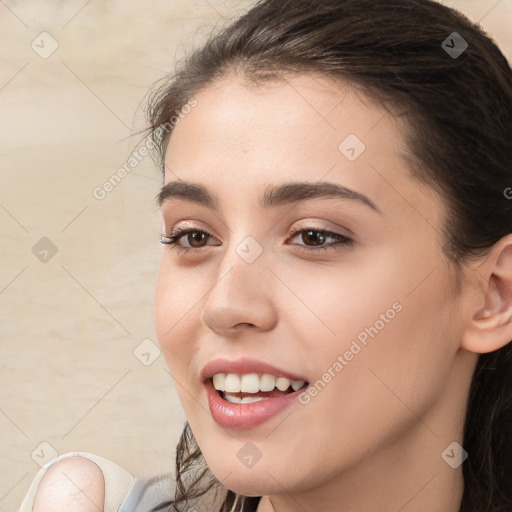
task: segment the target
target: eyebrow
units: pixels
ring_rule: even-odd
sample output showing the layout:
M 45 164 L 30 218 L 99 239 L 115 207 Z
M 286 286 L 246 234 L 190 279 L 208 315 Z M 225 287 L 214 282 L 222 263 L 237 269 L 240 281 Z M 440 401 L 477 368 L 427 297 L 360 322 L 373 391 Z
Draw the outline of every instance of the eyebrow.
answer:
M 336 198 L 360 202 L 377 212 L 382 213 L 374 203 L 365 195 L 336 183 L 328 182 L 291 182 L 278 185 L 268 185 L 259 200 L 259 205 L 264 209 L 316 198 Z M 162 187 L 157 197 L 158 203 L 161 207 L 165 200 L 172 198 L 187 200 L 203 205 L 217 212 L 219 208 L 219 198 L 213 194 L 204 185 L 179 180 L 169 182 Z

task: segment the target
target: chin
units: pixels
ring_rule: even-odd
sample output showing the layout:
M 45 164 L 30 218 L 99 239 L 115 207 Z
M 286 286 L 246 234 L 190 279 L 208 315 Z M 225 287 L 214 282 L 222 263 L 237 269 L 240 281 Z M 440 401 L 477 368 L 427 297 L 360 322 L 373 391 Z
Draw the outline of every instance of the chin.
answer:
M 214 460 L 206 459 L 207 463 L 215 477 L 226 487 L 236 493 L 245 496 L 257 496 L 281 494 L 284 492 L 300 492 L 311 485 L 311 478 L 307 476 L 307 472 L 304 467 L 300 468 L 302 470 L 300 475 L 292 473 L 286 468 L 286 464 L 281 467 L 283 461 L 261 460 L 252 467 L 248 468 L 238 464 L 234 465 L 232 461 L 224 460 L 220 460 L 214 456 Z
M 288 492 L 288 483 L 280 481 L 279 476 L 273 478 L 268 474 L 251 474 L 250 472 L 244 477 L 232 474 L 222 482 L 225 487 L 238 494 L 249 497 L 279 494 L 283 493 L 284 488 Z

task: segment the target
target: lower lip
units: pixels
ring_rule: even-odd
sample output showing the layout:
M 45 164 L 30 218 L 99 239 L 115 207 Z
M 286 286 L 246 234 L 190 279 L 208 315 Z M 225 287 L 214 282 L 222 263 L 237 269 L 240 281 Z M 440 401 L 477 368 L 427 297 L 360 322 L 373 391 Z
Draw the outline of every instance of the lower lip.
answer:
M 275 416 L 288 407 L 295 401 L 303 389 L 278 397 L 270 398 L 251 403 L 242 404 L 230 402 L 222 398 L 214 387 L 210 379 L 205 385 L 207 392 L 210 411 L 214 420 L 222 427 L 232 429 L 249 429 L 260 425 Z

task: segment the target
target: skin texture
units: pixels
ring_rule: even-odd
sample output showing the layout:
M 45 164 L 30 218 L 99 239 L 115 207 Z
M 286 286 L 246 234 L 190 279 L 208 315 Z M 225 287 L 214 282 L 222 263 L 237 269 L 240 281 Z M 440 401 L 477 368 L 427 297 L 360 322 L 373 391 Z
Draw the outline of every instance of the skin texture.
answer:
M 83 457 L 69 457 L 57 462 L 48 469 L 40 483 L 34 503 L 34 512 L 100 512 L 104 510 L 105 490 L 105 483 L 102 471 L 94 462 Z
M 155 296 L 155 315 L 158 338 L 192 429 L 211 470 L 225 486 L 243 495 L 262 495 L 259 512 L 310 510 L 348 512 L 401 511 L 458 512 L 463 487 L 462 467 L 451 468 L 440 455 L 454 441 L 461 442 L 469 386 L 479 352 L 494 350 L 511 340 L 512 247 L 508 237 L 483 259 L 462 270 L 459 282 L 441 247 L 446 208 L 439 196 L 412 176 L 404 159 L 403 122 L 347 86 L 307 74 L 255 88 L 246 84 L 241 76 L 230 75 L 196 95 L 197 105 L 175 128 L 166 155 L 165 183 L 179 179 L 204 185 L 219 198 L 219 212 L 183 199 L 167 198 L 162 204 L 163 230 L 169 234 L 176 227 L 191 227 L 211 234 L 194 253 L 179 253 L 175 247 L 163 246 Z M 358 334 L 372 326 L 397 302 L 402 308 L 324 388 L 305 405 L 297 403 L 256 428 L 235 431 L 222 428 L 211 418 L 205 390 L 198 376 L 206 363 L 219 357 L 233 359 L 248 356 L 300 375 L 313 384 L 347 351 Z M 267 209 L 259 207 L 258 198 L 268 185 L 297 181 L 317 182 L 331 181 L 366 195 L 380 212 L 352 199 L 317 198 Z M 348 236 L 354 243 L 331 251 L 306 252 L 314 243 L 300 234 L 290 237 L 289 230 L 294 229 L 323 229 Z M 349 134 L 356 134 L 367 148 L 355 161 L 349 161 L 337 148 Z M 261 245 L 262 254 L 249 265 L 235 249 L 249 235 Z M 261 451 L 261 459 L 248 469 L 236 455 L 250 441 Z M 179 244 L 189 248 L 194 240 L 184 235 Z M 327 237 L 324 247 L 335 241 Z

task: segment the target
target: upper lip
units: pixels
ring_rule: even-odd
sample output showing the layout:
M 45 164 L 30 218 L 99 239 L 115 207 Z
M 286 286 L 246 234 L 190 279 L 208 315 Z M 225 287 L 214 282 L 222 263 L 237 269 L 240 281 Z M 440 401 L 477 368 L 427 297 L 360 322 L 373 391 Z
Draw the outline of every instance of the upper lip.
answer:
M 298 376 L 261 361 L 249 358 L 243 358 L 235 360 L 231 360 L 224 358 L 218 358 L 207 363 L 203 368 L 200 375 L 202 381 L 206 381 L 211 378 L 216 374 L 221 373 L 227 374 L 231 373 L 236 374 L 248 374 L 252 373 L 263 374 L 269 374 L 278 377 L 284 377 L 293 381 L 308 380 L 303 377 Z

